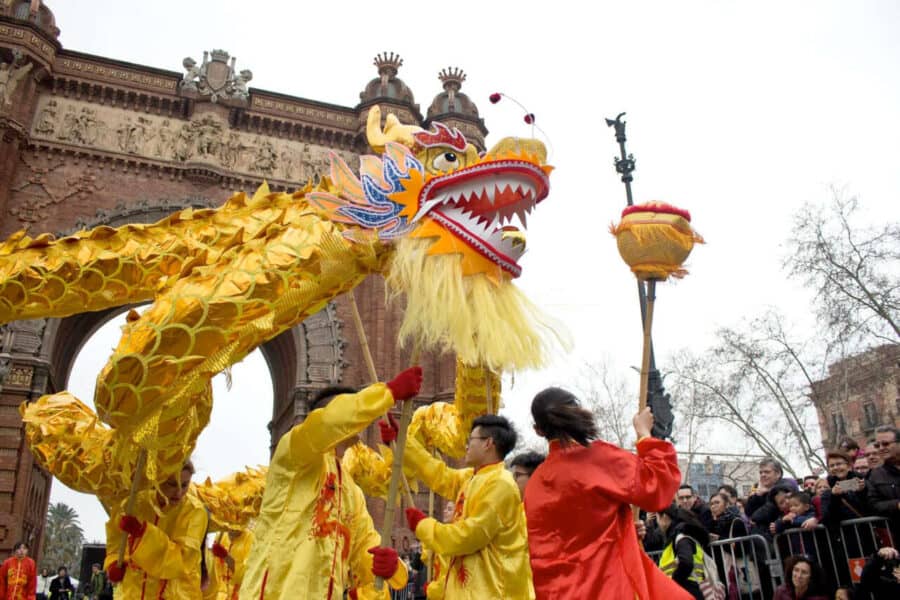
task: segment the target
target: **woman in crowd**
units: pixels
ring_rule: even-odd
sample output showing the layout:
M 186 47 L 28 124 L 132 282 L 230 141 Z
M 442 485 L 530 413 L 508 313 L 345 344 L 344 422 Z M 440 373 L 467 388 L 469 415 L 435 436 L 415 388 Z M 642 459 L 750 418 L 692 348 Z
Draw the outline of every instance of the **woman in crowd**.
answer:
M 724 493 L 720 492 L 711 496 L 709 500 L 709 507 L 712 518 L 711 525 L 709 529 L 710 538 L 714 541 L 720 539 L 726 539 L 748 535 L 749 531 L 747 526 L 741 517 L 740 511 L 736 505 L 729 505 L 728 498 Z
M 36 600 L 48 600 L 49 594 L 50 583 L 52 579 L 49 574 L 49 569 L 45 567 L 41 569 L 41 572 L 39 576 L 38 574 L 37 581 Z
M 679 486 L 681 479 L 674 447 L 670 443 L 650 437 L 653 417 L 648 408 L 634 416 L 633 422 L 637 435 L 636 454 L 596 439 L 598 435 L 592 412 L 579 405 L 574 395 L 559 388 L 547 388 L 536 395 L 531 407 L 536 433 L 550 441 L 550 450 L 546 459 L 533 473 L 526 486 L 525 495 L 529 547 L 536 600 L 563 598 L 630 598 L 677 600 L 691 598 L 662 573 L 640 547 L 629 503 L 649 512 L 658 511 L 669 505 Z
M 183 467 L 178 477 L 173 477 L 161 484 L 159 492 L 151 491 L 140 493 L 133 514 L 116 514 L 107 523 L 107 550 L 105 565 L 111 582 L 118 583 L 120 587 L 116 597 L 132 598 L 201 599 L 201 559 L 208 522 L 207 510 L 200 503 L 186 494 L 195 468 L 189 460 Z M 124 566 L 118 562 L 123 533 L 127 533 L 127 541 Z
M 828 453 L 826 457 L 829 473 L 827 479 L 829 490 L 823 494 L 821 502 L 823 513 L 823 524 L 835 530 L 841 521 L 859 518 L 866 516 L 866 488 L 863 476 L 851 470 L 851 459 L 849 455 L 841 451 L 833 451 Z
M 660 527 L 666 537 L 666 545 L 659 564 L 662 571 L 688 592 L 697 600 L 704 598 L 699 586 L 705 576 L 703 568 L 704 554 L 704 547 L 708 546 L 709 536 L 697 518 L 690 512 L 680 508 L 673 504 L 660 513 L 658 519 Z
M 70 600 L 74 598 L 75 590 L 70 578 L 67 573 L 67 568 L 64 566 L 59 566 L 57 577 L 50 582 L 50 591 L 49 600 Z
M 825 586 L 824 577 L 819 566 L 806 557 L 797 555 L 788 558 L 784 564 L 785 582 L 776 589 L 773 600 L 828 600 Z
M 823 494 L 830 491 L 830 488 L 827 479 L 819 479 L 814 486 L 814 495 L 812 499 L 812 504 L 816 512 L 816 519 L 821 522 L 824 517 Z

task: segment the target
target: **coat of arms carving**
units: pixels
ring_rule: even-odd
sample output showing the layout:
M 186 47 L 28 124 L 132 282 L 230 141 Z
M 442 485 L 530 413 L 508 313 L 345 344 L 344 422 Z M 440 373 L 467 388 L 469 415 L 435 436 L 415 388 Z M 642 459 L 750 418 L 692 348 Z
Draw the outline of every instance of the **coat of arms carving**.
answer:
M 252 72 L 247 69 L 235 73 L 236 57 L 231 57 L 227 51 L 217 49 L 210 51 L 204 51 L 203 62 L 199 65 L 192 57 L 186 57 L 182 63 L 185 70 L 180 86 L 182 91 L 195 93 L 201 96 L 209 97 L 210 101 L 216 102 L 220 99 L 246 101 L 249 97 L 248 83 L 252 78 Z

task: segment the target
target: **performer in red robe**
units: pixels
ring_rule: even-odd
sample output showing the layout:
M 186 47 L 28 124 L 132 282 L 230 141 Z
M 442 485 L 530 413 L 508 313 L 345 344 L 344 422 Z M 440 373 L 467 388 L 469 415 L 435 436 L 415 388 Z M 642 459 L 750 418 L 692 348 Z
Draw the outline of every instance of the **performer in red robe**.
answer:
M 630 504 L 634 504 L 647 511 L 660 511 L 672 502 L 681 480 L 674 447 L 669 443 L 649 436 L 654 418 L 647 408 L 634 417 L 634 424 L 638 436 L 637 455 L 602 441 L 592 441 L 598 436 L 592 413 L 579 406 L 573 394 L 558 388 L 547 388 L 534 398 L 532 409 L 536 432 L 550 441 L 550 451 L 544 463 L 537 468 L 527 484 L 525 498 L 530 557 L 537 600 L 572 598 L 623 600 L 693 600 L 690 595 L 662 573 L 642 549 L 638 540 Z
M 37 583 L 35 562 L 27 556 L 29 547 L 23 542 L 18 542 L 14 547 L 14 555 L 0 565 L 0 600 L 35 600 Z

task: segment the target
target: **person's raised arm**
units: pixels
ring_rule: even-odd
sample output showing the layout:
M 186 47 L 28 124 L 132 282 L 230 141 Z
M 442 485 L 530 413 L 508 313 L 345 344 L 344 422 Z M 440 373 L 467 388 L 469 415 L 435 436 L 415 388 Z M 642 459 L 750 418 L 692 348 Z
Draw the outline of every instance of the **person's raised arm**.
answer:
M 681 475 L 674 446 L 669 442 L 649 437 L 654 418 L 648 407 L 633 417 L 633 421 L 638 440 L 636 445 L 637 455 L 607 443 L 599 442 L 592 444 L 582 475 L 589 488 L 604 497 L 612 498 L 622 503 L 636 505 L 647 512 L 658 512 L 670 505 L 681 482 Z
M 473 472 L 472 468 L 460 469 L 453 469 L 441 460 L 433 456 L 414 438 L 408 438 L 404 458 L 404 467 L 409 466 L 418 479 L 422 480 L 431 490 L 448 500 L 455 501 L 461 489 L 472 476 Z
M 386 413 L 395 401 L 409 400 L 417 395 L 422 381 L 422 369 L 416 366 L 403 371 L 392 380 L 386 383 L 376 383 L 354 394 L 341 394 L 336 396 L 323 408 L 312 411 L 303 422 L 296 426 L 287 434 L 290 438 L 290 457 L 296 463 L 306 463 L 336 447 L 340 442 L 362 431 L 376 419 Z

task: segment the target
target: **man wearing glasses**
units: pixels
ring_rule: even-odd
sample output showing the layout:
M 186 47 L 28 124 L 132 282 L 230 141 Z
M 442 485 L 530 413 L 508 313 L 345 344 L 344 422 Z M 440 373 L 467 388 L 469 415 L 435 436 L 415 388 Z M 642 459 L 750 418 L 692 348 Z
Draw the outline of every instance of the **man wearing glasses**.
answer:
M 900 442 L 900 431 L 896 428 L 885 426 L 876 428 L 876 439 L 874 444 L 884 462 L 882 466 L 871 470 L 868 479 L 868 501 L 870 506 L 875 513 L 888 519 L 894 540 L 900 539 Z
M 464 459 L 469 468 L 453 469 L 429 454 L 417 440 L 409 439 L 405 459 L 419 479 L 441 496 L 456 500 L 452 522 L 443 524 L 415 508 L 407 508 L 406 515 L 410 528 L 425 547 L 442 556 L 448 563 L 447 571 L 430 584 L 444 588 L 438 597 L 466 600 L 481 600 L 487 598 L 502 598 L 506 600 L 525 600 L 534 598 L 528 552 L 527 531 L 519 490 L 513 477 L 504 467 L 503 460 L 515 445 L 517 436 L 513 427 L 506 418 L 496 415 L 484 415 L 474 420 Z

